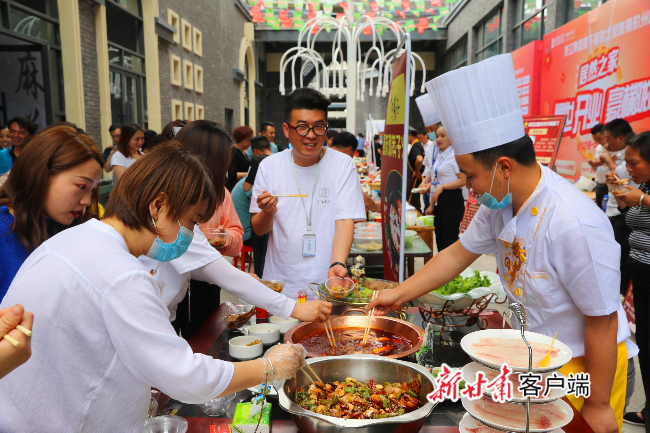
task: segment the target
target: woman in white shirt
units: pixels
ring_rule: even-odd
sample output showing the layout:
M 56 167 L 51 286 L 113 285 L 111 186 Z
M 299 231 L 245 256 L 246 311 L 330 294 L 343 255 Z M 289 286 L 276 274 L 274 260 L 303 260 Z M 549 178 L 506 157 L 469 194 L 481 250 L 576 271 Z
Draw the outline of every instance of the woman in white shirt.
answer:
M 109 200 L 103 222 L 93 220 L 55 235 L 33 252 L 18 272 L 0 308 L 13 305 L 17 299 L 38 318 L 33 325 L 32 358 L 2 380 L 0 388 L 0 431 L 141 432 L 150 400 L 150 388 L 155 387 L 171 397 L 189 403 L 201 403 L 266 381 L 290 378 L 304 361 L 305 350 L 299 345 L 282 345 L 269 350 L 263 359 L 232 363 L 193 353 L 186 341 L 176 335 L 169 321 L 169 314 L 155 280 L 137 258 L 144 254 L 156 260 L 167 261 L 183 255 L 192 239 L 192 227 L 213 215 L 216 204 L 214 186 L 202 162 L 176 142 L 157 146 L 124 174 L 124 181 L 118 183 Z M 25 412 L 25 406 L 39 409 Z
M 111 164 L 113 168 L 114 176 L 114 184 L 116 184 L 128 168 L 144 154 L 140 150 L 144 142 L 144 130 L 138 124 L 132 123 L 131 125 L 122 125 L 120 139 L 117 146 L 117 151 L 111 156 Z
M 439 252 L 446 248 L 458 240 L 460 226 L 464 212 L 464 201 L 462 189 L 466 182 L 466 176 L 460 171 L 456 161 L 454 152 L 444 127 L 440 124 L 436 131 L 436 147 L 429 175 L 433 181 L 425 186 L 425 193 L 432 191 L 429 208 L 425 211 L 427 215 L 434 215 L 436 245 Z

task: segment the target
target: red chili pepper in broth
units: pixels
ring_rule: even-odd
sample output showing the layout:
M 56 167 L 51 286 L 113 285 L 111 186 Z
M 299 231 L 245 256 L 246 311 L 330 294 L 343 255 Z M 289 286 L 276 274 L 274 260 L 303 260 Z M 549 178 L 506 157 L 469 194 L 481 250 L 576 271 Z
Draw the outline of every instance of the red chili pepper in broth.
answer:
M 369 382 L 369 387 L 372 388 L 373 386 L 373 382 L 372 378 Z

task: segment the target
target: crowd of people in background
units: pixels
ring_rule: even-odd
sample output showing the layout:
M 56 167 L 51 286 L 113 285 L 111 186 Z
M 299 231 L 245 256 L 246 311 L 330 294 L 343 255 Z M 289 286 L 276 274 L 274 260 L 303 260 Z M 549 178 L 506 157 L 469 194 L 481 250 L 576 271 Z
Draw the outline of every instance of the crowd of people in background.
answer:
M 245 124 L 229 131 L 220 123 L 206 120 L 169 122 L 160 134 L 136 124 L 113 124 L 109 129 L 111 141 L 102 154 L 96 143 L 73 123 L 60 122 L 39 131 L 32 121 L 17 116 L 0 129 L 0 301 L 9 293 L 0 310 L 0 337 L 8 333 L 23 343 L 19 351 L 0 339 L 0 378 L 30 357 L 30 340 L 14 329 L 19 323 L 31 328 L 33 316 L 20 305 L 38 296 L 28 288 L 38 285 L 62 263 L 69 263 L 68 276 L 83 291 L 88 284 L 104 295 L 114 289 L 98 267 L 114 268 L 116 276 L 145 267 L 162 294 L 162 303 L 152 302 L 146 291 L 139 290 L 140 307 L 154 315 L 161 341 L 149 341 L 150 335 L 137 327 L 136 310 L 113 299 L 107 323 L 87 318 L 60 293 L 38 307 L 37 319 L 54 326 L 47 317 L 54 305 L 67 305 L 78 320 L 65 326 L 91 328 L 109 351 L 141 353 L 134 341 L 151 350 L 146 358 L 166 345 L 174 350 L 160 354 L 195 372 L 204 368 L 190 383 L 179 377 L 168 383 L 158 382 L 168 367 L 163 361 L 151 360 L 157 376 L 151 381 L 140 376 L 133 354 L 122 359 L 131 379 L 183 396 L 186 401 L 207 398 L 205 383 L 219 396 L 245 384 L 256 385 L 266 364 L 228 372 L 241 378 L 221 387 L 208 373 L 231 368 L 196 357 L 177 337 L 190 338 L 220 303 L 220 287 L 279 315 L 320 322 L 329 315 L 331 305 L 316 300 L 301 306 L 294 301 L 306 284 L 345 274 L 355 221 L 365 220 L 366 211 L 380 211 L 380 203 L 362 191 L 353 159 L 372 151 L 373 163 L 381 169 L 382 134 L 371 136 L 329 128 L 327 118 L 329 100 L 313 89 L 297 89 L 287 98 L 282 129 L 291 150 L 278 152 L 275 123 L 263 122 L 257 132 Z M 640 362 L 646 394 L 650 391 L 650 213 L 650 132 L 635 134 L 627 120 L 617 119 L 592 129 L 596 158 L 588 162 L 596 171 L 596 204 L 606 213 L 621 249 L 621 296 L 626 294 L 631 281 L 633 288 Z M 406 172 L 408 201 L 421 214 L 434 215 L 436 247 L 441 252 L 459 239 L 461 220 L 478 209 L 477 196 L 467 189 L 468 180 L 459 168 L 445 126 L 439 123 L 421 129 L 409 128 Z M 274 294 L 249 275 L 219 259 L 225 255 L 245 261 L 245 252 L 252 253 L 256 275 L 287 282 L 283 295 Z M 114 189 L 104 211 L 96 191 L 104 172 L 112 173 Z M 229 234 L 225 244 L 214 249 L 200 233 L 203 228 Z M 32 360 L 31 375 L 54 367 L 41 353 Z M 121 348 L 102 338 L 116 331 L 129 336 Z M 125 278 L 123 288 L 151 283 L 142 276 Z M 62 369 L 77 343 L 65 340 L 70 346 L 55 363 Z M 295 360 L 297 355 L 289 348 L 278 351 L 275 360 Z M 627 413 L 625 418 L 639 424 L 648 419 L 645 409 L 640 413 Z M 102 248 L 88 247 L 79 236 L 110 246 L 112 257 Z M 23 375 L 5 384 L 15 392 L 24 386 Z M 9 409 L 3 427 L 18 419 L 18 410 Z M 627 183 L 619 196 L 609 192 L 623 178 Z M 87 254 L 83 259 L 65 252 L 71 245 Z M 106 359 L 95 359 L 96 374 L 101 374 Z M 308 193 L 308 199 L 278 196 Z M 0 393 L 0 403 L 8 406 L 7 393 Z M 90 299 L 86 301 L 100 312 L 103 307 Z M 59 385 L 53 380 L 44 386 L 53 390 Z M 161 306 L 172 314 L 163 319 Z M 80 380 L 93 381 L 92 372 Z M 244 378 L 246 373 L 256 377 L 253 382 Z M 82 407 L 70 400 L 67 407 Z M 90 220 L 104 218 L 105 225 Z M 88 278 L 88 268 L 98 273 Z M 160 250 L 151 251 L 160 239 Z M 171 242 L 179 248 L 165 249 Z

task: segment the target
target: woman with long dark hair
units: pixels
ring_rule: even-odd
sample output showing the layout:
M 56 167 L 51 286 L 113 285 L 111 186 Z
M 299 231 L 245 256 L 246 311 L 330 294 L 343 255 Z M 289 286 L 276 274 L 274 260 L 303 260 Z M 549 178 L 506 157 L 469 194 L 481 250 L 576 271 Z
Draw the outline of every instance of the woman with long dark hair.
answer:
M 182 257 L 192 240 L 195 225 L 210 218 L 217 205 L 213 183 L 202 161 L 175 142 L 157 146 L 128 169 L 113 191 L 106 207 L 106 218 L 100 221 L 94 219 L 58 234 L 37 248 L 23 264 L 0 308 L 8 307 L 18 300 L 37 317 L 32 330 L 32 358 L 3 379 L 0 388 L 0 432 L 24 431 L 27 425 L 31 431 L 122 432 L 140 432 L 146 419 L 153 386 L 176 400 L 192 404 L 201 403 L 265 382 L 291 378 L 304 361 L 306 353 L 302 346 L 287 344 L 271 348 L 262 359 L 233 363 L 194 353 L 187 342 L 177 336 L 169 322 L 169 312 L 160 298 L 160 289 L 148 271 L 137 258 L 142 255 L 165 262 Z M 25 411 L 26 405 L 39 410 Z
M 98 213 L 98 197 L 96 188 L 102 176 L 103 158 L 92 138 L 70 126 L 63 125 L 45 129 L 30 141 L 21 157 L 17 159 L 5 183 L 0 189 L 0 249 L 2 256 L 0 263 L 0 301 L 5 294 L 18 270 L 30 253 L 63 227 L 84 222 Z
M 118 181 L 129 167 L 144 154 L 140 150 L 144 143 L 144 130 L 140 125 L 133 123 L 131 124 L 122 126 L 121 131 L 120 139 L 117 146 L 117 150 L 111 158 L 111 162 L 114 174 L 114 184 Z
M 249 303 L 265 309 L 271 313 L 286 318 L 293 317 L 303 321 L 325 321 L 331 311 L 331 303 L 316 301 L 299 304 L 294 300 L 271 290 L 246 273 L 239 271 L 223 258 L 219 252 L 209 244 L 199 227 L 204 227 L 206 223 L 212 226 L 214 218 L 225 218 L 217 215 L 229 195 L 224 186 L 233 141 L 225 126 L 219 123 L 207 120 L 199 120 L 188 123 L 174 138 L 184 144 L 191 153 L 200 157 L 206 164 L 214 182 L 217 199 L 215 214 L 208 222 L 204 222 L 194 230 L 195 234 L 187 253 L 179 259 L 166 263 L 159 263 L 146 257 L 139 257 L 162 288 L 162 298 L 170 312 L 170 320 L 174 321 L 174 326 L 185 338 L 189 338 L 220 305 L 220 287 L 225 288 L 230 293 Z
M 650 132 L 643 132 L 626 141 L 625 161 L 628 174 L 633 182 L 639 184 L 639 188 L 625 185 L 626 192 L 618 195 L 612 194 L 617 200 L 619 209 L 625 214 L 625 222 L 632 231 L 629 237 L 630 253 L 628 262 L 632 281 L 633 294 L 636 323 L 636 343 L 639 348 L 639 362 L 647 402 L 650 396 L 650 243 Z M 642 414 L 632 413 L 625 413 L 624 421 L 641 425 L 645 423 L 646 429 L 650 428 L 650 422 L 647 403 Z M 607 183 L 615 183 L 614 171 L 607 174 Z

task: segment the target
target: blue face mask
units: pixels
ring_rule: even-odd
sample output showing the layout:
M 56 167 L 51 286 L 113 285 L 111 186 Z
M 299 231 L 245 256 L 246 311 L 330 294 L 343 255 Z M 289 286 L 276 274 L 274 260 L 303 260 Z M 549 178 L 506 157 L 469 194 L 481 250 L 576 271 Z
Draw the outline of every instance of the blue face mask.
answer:
M 430 132 L 427 134 L 428 138 L 432 141 L 435 141 L 436 137 L 436 136 L 435 132 Z
M 493 177 L 490 189 L 490 192 L 482 194 L 477 197 L 477 202 L 491 209 L 496 210 L 506 207 L 512 203 L 512 195 L 509 190 L 509 186 L 510 178 L 508 178 L 508 192 L 501 202 L 497 201 L 495 197 L 491 195 L 491 191 L 495 176 L 496 172 L 497 165 L 495 163 L 495 167 Z
M 179 221 L 180 230 L 174 243 L 168 244 L 162 241 L 159 236 L 154 241 L 146 256 L 157 261 L 166 262 L 173 260 L 183 255 L 188 249 L 194 235 L 194 232 L 189 230 L 181 225 Z M 153 221 L 154 227 L 156 227 L 155 221 Z

